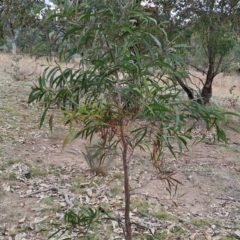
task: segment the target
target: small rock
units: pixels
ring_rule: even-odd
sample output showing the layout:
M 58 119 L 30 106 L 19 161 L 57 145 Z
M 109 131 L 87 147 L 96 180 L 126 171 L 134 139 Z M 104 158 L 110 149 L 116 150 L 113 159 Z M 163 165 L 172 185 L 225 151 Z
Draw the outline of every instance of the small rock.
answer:
M 56 213 L 56 217 L 60 219 L 60 220 L 64 218 L 64 214 L 62 213 Z
M 112 195 L 111 191 L 106 191 L 106 195 L 110 197 L 113 197 L 113 193 Z
M 216 229 L 216 225 L 212 224 L 211 227 L 214 231 Z
M 186 178 L 190 181 L 192 179 L 192 175 L 190 175 Z
M 16 236 L 15 234 L 15 240 L 21 240 L 26 239 L 24 238 L 28 235 L 24 232 L 20 233 L 19 232 Z
M 21 168 L 22 172 L 27 179 L 31 178 L 31 173 L 29 171 L 28 167 L 24 165 L 22 165 Z
M 64 202 L 62 202 L 59 204 L 63 207 L 66 207 L 68 205 Z
M 31 210 L 36 212 L 40 212 L 44 209 L 40 207 L 35 207 L 37 208 L 31 208 Z
M 90 197 L 91 198 L 93 194 L 92 189 L 90 188 L 86 190 L 88 197 Z

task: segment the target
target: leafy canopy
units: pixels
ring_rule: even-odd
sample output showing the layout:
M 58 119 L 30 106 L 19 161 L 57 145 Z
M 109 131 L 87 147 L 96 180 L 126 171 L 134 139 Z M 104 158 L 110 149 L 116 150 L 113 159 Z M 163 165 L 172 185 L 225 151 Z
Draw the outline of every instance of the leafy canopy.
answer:
M 173 154 L 170 138 L 176 138 L 180 148 L 188 143 L 181 136 L 189 137 L 192 127 L 185 125 L 190 118 L 194 119 L 193 125 L 201 119 L 205 121 L 208 129 L 215 125 L 220 139 L 227 140 L 219 125 L 219 120 L 224 120 L 225 116 L 213 107 L 207 108 L 201 107 L 194 101 L 188 102 L 182 98 L 180 92 L 176 87 L 176 77 L 184 76 L 185 72 L 175 70 L 175 64 L 187 67 L 176 52 L 185 45 L 174 45 L 171 41 L 165 48 L 159 40 L 167 37 L 166 33 L 162 27 L 152 16 L 149 12 L 142 11 L 144 7 L 127 2 L 122 3 L 115 1 L 107 5 L 103 2 L 98 2 L 94 6 L 86 0 L 79 5 L 66 8 L 61 14 L 53 15 L 52 18 L 58 17 L 62 23 L 71 24 L 71 27 L 57 45 L 60 58 L 68 60 L 80 55 L 78 68 L 68 68 L 64 69 L 59 65 L 53 68 L 47 68 L 33 89 L 29 97 L 29 102 L 38 101 L 42 103 L 44 108 L 40 124 L 41 127 L 48 111 L 54 106 L 62 110 L 65 117 L 65 121 L 71 128 L 78 126 L 82 130 L 74 132 L 74 138 L 80 136 L 93 138 L 95 132 L 101 132 L 104 140 L 108 139 L 114 142 L 110 146 L 116 146 L 120 139 L 113 138 L 119 135 L 119 127 L 127 121 L 131 127 L 126 128 L 127 134 L 131 136 L 131 146 L 136 146 L 148 138 L 147 143 L 151 144 L 152 139 L 157 139 L 156 143 L 164 142 Z M 51 116 L 50 127 L 52 128 L 53 116 Z

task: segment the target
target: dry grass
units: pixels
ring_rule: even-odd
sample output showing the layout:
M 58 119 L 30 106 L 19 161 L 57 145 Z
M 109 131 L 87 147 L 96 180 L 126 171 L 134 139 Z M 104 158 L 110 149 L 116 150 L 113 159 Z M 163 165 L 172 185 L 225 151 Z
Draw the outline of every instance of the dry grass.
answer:
M 49 62 L 44 58 L 40 58 L 36 59 L 35 57 L 31 57 L 28 55 L 16 55 L 4 53 L 0 53 L 0 60 L 2 68 L 7 72 L 11 72 L 13 65 L 16 65 L 16 60 L 15 62 L 14 57 L 19 57 L 20 59 L 18 63 L 19 69 L 20 74 L 27 76 L 36 75 L 40 75 L 47 66 L 56 66 L 55 59 Z M 229 89 L 234 85 L 236 86 L 235 93 L 240 95 L 240 76 L 236 74 L 229 75 L 225 76 L 222 74 L 218 74 L 214 80 L 213 87 L 214 92 L 213 95 L 216 96 L 229 96 Z M 207 76 L 199 72 L 191 71 L 192 76 L 191 79 L 194 84 L 201 86 L 199 79 L 204 80 Z M 62 63 L 61 64 L 62 67 L 71 67 L 76 66 L 76 62 L 71 62 L 70 64 Z M 191 85 L 193 87 L 195 86 Z
M 18 66 L 19 64 L 19 70 L 20 74 L 22 74 L 28 76 L 40 74 L 48 64 L 46 60 L 44 59 L 38 59 L 32 58 L 28 56 L 24 55 L 17 55 L 15 56 L 11 54 L 1 53 L 0 56 L 0 61 L 3 69 L 7 72 L 11 72 L 12 69 L 15 64 L 16 66 L 16 62 L 18 62 L 14 60 L 14 57 L 19 57 Z
M 55 67 L 56 63 L 55 60 L 49 61 L 45 58 L 39 58 L 31 57 L 28 55 L 20 54 L 22 55 L 16 55 L 4 53 L 0 53 L 0 57 L 1 67 L 2 71 L 8 74 L 11 79 L 20 80 L 27 80 L 35 83 L 39 77 L 46 67 Z M 220 105 L 225 108 L 232 108 L 238 111 L 240 108 L 240 77 L 237 73 L 230 75 L 225 75 L 221 73 L 216 76 L 213 83 L 213 94 L 212 101 L 215 103 Z M 188 80 L 189 86 L 195 89 L 202 87 L 202 83 L 206 79 L 206 75 L 204 75 L 200 72 L 194 71 L 190 71 L 192 81 Z M 77 67 L 79 59 L 77 59 L 69 63 L 60 63 L 62 68 L 71 67 Z M 230 89 L 234 89 L 231 95 Z
M 52 61 L 47 61 L 47 59 L 45 58 L 40 58 L 30 57 L 29 55 L 19 54 L 16 55 L 4 53 L 0 53 L 0 57 L 1 67 L 5 72 L 13 76 L 16 75 L 18 81 L 19 80 L 32 79 L 36 79 L 36 77 L 40 76 L 44 69 L 49 66 L 52 67 L 56 66 L 56 62 L 53 58 Z M 64 63 L 60 63 L 61 67 L 72 67 L 76 66 L 77 62 L 72 62 L 68 64 Z
M 50 132 L 47 126 L 38 129 L 40 110 L 36 105 L 27 105 L 27 97 L 30 91 L 31 82 L 36 82 L 37 78 L 49 63 L 43 59 L 36 59 L 26 56 L 22 56 L 19 62 L 19 73 L 24 76 L 33 72 L 25 81 L 16 81 L 11 77 L 12 73 L 13 55 L 9 54 L 0 54 L 0 81 L 0 177 L 1 183 L 8 183 L 15 192 L 6 192 L 1 184 L 0 188 L 1 206 L 2 213 L 0 217 L 0 228 L 6 224 L 7 228 L 3 231 L 5 239 L 7 233 L 12 238 L 18 239 L 20 232 L 26 233 L 28 239 L 47 239 L 48 229 L 52 230 L 51 222 L 59 221 L 57 214 L 63 212 L 58 195 L 48 195 L 40 202 L 36 196 L 29 198 L 20 198 L 19 195 L 27 190 L 29 185 L 16 177 L 19 171 L 15 166 L 20 163 L 28 166 L 32 175 L 32 186 L 37 187 L 41 183 L 58 185 L 67 189 L 73 202 L 78 209 L 83 205 L 99 203 L 102 208 L 118 214 L 123 208 L 123 185 L 122 170 L 117 164 L 105 178 L 88 174 L 85 162 L 80 153 L 85 146 L 85 141 L 78 139 L 63 150 L 61 149 L 62 137 L 68 130 L 62 127 L 60 123 L 55 124 L 54 134 Z M 179 195 L 183 194 L 182 199 L 177 199 L 179 208 L 174 208 L 166 193 L 164 183 L 154 181 L 147 183 L 151 176 L 151 168 L 144 163 L 148 160 L 143 154 L 130 163 L 133 170 L 131 174 L 132 181 L 139 190 L 139 196 L 132 199 L 133 215 L 138 216 L 153 215 L 155 220 L 160 219 L 162 229 L 158 230 L 157 235 L 162 239 L 189 239 L 189 234 L 201 230 L 205 232 L 209 230 L 209 224 L 205 224 L 209 218 L 209 214 L 215 214 L 217 210 L 222 211 L 222 202 L 216 201 L 217 196 L 225 196 L 226 192 L 230 196 L 237 197 L 239 187 L 233 188 L 233 183 L 237 185 L 239 177 L 238 167 L 239 151 L 237 143 L 230 149 L 203 143 L 194 147 L 190 153 L 186 151 L 182 157 L 176 160 L 168 159 L 170 165 L 179 171 L 177 179 L 185 185 L 179 187 Z M 223 207 L 225 212 L 232 212 L 228 218 L 221 218 L 222 225 L 227 225 L 234 230 L 239 223 L 234 202 Z M 221 80 L 229 84 L 226 88 L 215 91 L 220 86 L 214 85 L 214 97 L 217 93 L 228 92 L 233 83 L 239 76 L 229 76 Z M 104 235 L 93 239 L 106 239 L 113 233 L 111 224 L 104 226 Z M 226 231 L 216 224 L 220 215 L 213 215 L 214 219 L 210 219 L 219 232 L 219 237 L 223 237 Z M 45 221 L 35 226 L 33 231 L 29 228 L 36 217 L 42 218 L 47 215 L 51 216 Z M 232 134 L 228 136 L 234 144 L 239 142 L 238 136 Z M 194 219 L 201 214 L 203 221 L 197 224 Z M 19 220 L 23 217 L 26 212 L 27 217 L 24 223 L 19 224 Z M 91 198 L 87 197 L 88 189 L 93 190 Z M 32 210 L 40 208 L 40 212 L 36 213 Z M 178 221 L 178 219 L 190 219 L 187 221 Z M 98 192 L 98 186 L 104 187 Z M 191 172 L 191 179 L 187 178 Z M 217 77 L 216 84 L 220 82 Z M 154 201 L 159 198 L 160 202 Z M 163 203 L 166 208 L 162 208 Z M 186 227 L 187 231 L 183 231 Z M 201 239 L 198 235 L 197 239 Z
M 40 75 L 47 66 L 56 66 L 55 60 L 49 62 L 44 58 L 40 58 L 36 59 L 35 57 L 31 57 L 27 55 L 15 55 L 4 53 L 0 53 L 0 60 L 2 68 L 9 72 L 10 72 L 16 62 L 13 57 L 19 57 L 20 59 L 18 64 L 20 73 L 27 76 L 36 75 Z M 225 96 L 229 95 L 229 89 L 234 85 L 236 86 L 235 93 L 240 94 L 240 76 L 236 74 L 229 75 L 225 76 L 222 74 L 218 74 L 214 80 L 213 87 L 215 96 L 223 95 Z M 192 76 L 191 78 L 194 84 L 201 86 L 199 79 L 204 80 L 206 76 L 199 72 L 191 71 Z M 69 64 L 61 63 L 61 67 L 72 67 L 77 64 L 73 62 Z M 191 86 L 194 87 L 194 85 Z

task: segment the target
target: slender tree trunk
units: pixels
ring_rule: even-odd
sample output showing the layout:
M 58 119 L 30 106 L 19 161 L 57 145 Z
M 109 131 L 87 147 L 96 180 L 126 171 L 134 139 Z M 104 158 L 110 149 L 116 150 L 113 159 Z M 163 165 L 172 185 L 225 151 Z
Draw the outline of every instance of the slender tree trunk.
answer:
M 210 102 L 210 100 L 212 97 L 212 85 L 213 79 L 211 78 L 209 79 L 207 79 L 206 82 L 203 87 L 201 92 L 202 102 L 205 106 L 206 105 Z
M 125 139 L 124 133 L 123 126 L 121 126 L 121 140 L 123 148 L 122 152 L 122 156 L 124 172 L 124 181 L 125 199 L 125 240 L 132 240 L 132 235 L 130 217 L 130 196 L 129 177 L 129 165 L 127 157 L 128 148 L 128 144 Z
M 209 103 L 212 96 L 212 84 L 214 76 L 210 75 L 208 75 L 205 83 L 202 89 L 201 94 L 201 99 L 196 100 L 199 104 L 203 104 L 205 105 Z M 192 90 L 179 78 L 176 78 L 179 84 L 182 88 L 187 94 L 189 99 L 191 100 L 195 100 Z
M 17 52 L 17 48 L 15 40 L 12 40 L 12 54 L 14 54 L 14 56 Z
M 208 104 L 209 103 L 211 98 L 212 98 L 212 83 L 215 76 L 214 61 L 215 63 L 215 55 L 212 50 L 211 47 L 208 47 L 209 57 L 209 63 L 208 70 L 207 74 L 206 81 L 201 92 L 202 101 L 204 105 Z
M 5 39 L 4 32 L 4 31 L 3 24 L 4 26 L 3 21 L 2 23 L 0 19 L 0 39 Z
M 17 46 L 16 41 L 19 35 L 19 31 L 17 30 L 13 31 L 12 30 L 12 35 L 13 35 L 11 40 L 13 41 L 11 41 L 12 47 L 12 54 L 14 54 L 14 56 L 17 52 Z

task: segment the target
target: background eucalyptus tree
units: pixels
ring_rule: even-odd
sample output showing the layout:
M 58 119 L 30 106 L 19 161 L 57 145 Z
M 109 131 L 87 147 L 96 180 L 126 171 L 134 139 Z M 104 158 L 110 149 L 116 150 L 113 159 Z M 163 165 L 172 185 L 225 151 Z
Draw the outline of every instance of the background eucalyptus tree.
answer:
M 17 51 L 17 42 L 20 36 L 23 38 L 26 33 L 30 31 L 33 26 L 36 22 L 35 16 L 33 10 L 36 7 L 40 7 L 44 6 L 43 1 L 23 0 L 3 0 L 0 4 L 0 11 L 1 15 L 0 26 L 0 37 L 4 40 L 10 42 L 11 46 L 11 50 L 14 55 Z M 30 42 L 28 40 L 28 45 Z
M 41 55 L 47 56 L 50 50 L 54 53 L 55 49 L 55 43 L 59 37 L 59 32 L 62 32 L 61 24 L 56 22 L 56 19 L 46 22 L 45 19 L 47 16 L 49 14 L 57 11 L 57 7 L 53 9 L 52 5 L 46 5 L 44 0 L 4 0 L 0 2 L 0 41 L 1 49 L 4 49 L 6 51 L 10 51 L 14 54 L 19 53 L 28 53 L 37 55 Z
M 164 172 L 162 155 L 163 149 L 167 147 L 174 156 L 176 149 L 172 145 L 177 144 L 181 153 L 182 148 L 187 145 L 187 139 L 193 138 L 191 132 L 195 124 L 200 120 L 204 121 L 207 130 L 215 126 L 218 139 L 226 140 L 226 135 L 219 125 L 221 120 L 225 120 L 228 113 L 224 112 L 213 106 L 206 108 L 193 100 L 189 101 L 180 97 L 177 80 L 185 77 L 187 65 L 179 55 L 179 51 L 184 51 L 185 45 L 174 44 L 168 37 L 162 25 L 149 11 L 145 11 L 143 6 L 134 1 L 117 0 L 111 1 L 91 1 L 88 0 L 65 5 L 60 13 L 52 15 L 49 20 L 57 17 L 63 26 L 68 26 L 65 35 L 55 43 L 60 59 L 67 61 L 77 55 L 81 56 L 77 67 L 62 68 L 60 64 L 55 67 L 46 69 L 29 95 L 29 103 L 40 102 L 43 108 L 40 126 L 42 125 L 49 109 L 55 109 L 62 112 L 64 121 L 70 127 L 69 136 L 64 140 L 64 145 L 73 139 L 80 137 L 89 139 L 90 144 L 88 150 L 94 145 L 96 153 L 101 153 L 101 162 L 110 150 L 120 155 L 124 172 L 125 216 L 124 237 L 128 240 L 132 239 L 130 212 L 131 183 L 129 179 L 131 161 L 135 150 L 139 149 L 149 154 L 149 159 L 155 167 L 157 178 L 166 180 L 170 184 L 178 184 L 171 173 Z M 49 119 L 50 129 L 54 124 L 54 117 L 52 114 Z
M 183 0 L 179 1 L 153 0 L 154 1 L 146 1 L 151 3 L 152 12 L 154 13 L 160 23 L 164 24 L 168 37 L 176 42 L 184 43 L 188 44 L 190 48 L 186 49 L 181 52 L 181 55 L 189 66 L 195 70 L 202 72 L 206 79 L 202 83 L 202 88 L 198 90 L 201 92 L 198 97 L 202 98 L 204 104 L 208 104 L 212 96 L 212 83 L 217 74 L 228 71 L 235 65 L 235 73 L 239 67 L 240 31 L 239 25 L 240 13 L 240 5 L 238 0 L 207 0 L 201 1 Z M 187 93 L 190 99 L 194 99 L 194 94 L 183 79 L 177 78 L 178 82 Z

